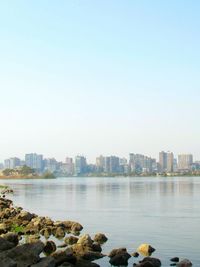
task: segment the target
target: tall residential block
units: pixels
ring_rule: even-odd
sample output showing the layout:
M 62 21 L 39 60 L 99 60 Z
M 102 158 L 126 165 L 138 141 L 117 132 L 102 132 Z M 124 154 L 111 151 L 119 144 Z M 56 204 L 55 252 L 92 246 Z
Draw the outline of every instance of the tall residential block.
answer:
M 87 171 L 87 165 L 86 158 L 83 156 L 76 156 L 75 159 L 75 174 L 78 175 L 85 174 Z
M 178 156 L 178 170 L 183 171 L 189 170 L 191 166 L 193 163 L 193 155 L 191 154 L 181 154 L 179 155 Z
M 42 172 L 43 168 L 43 155 L 39 155 L 35 153 L 29 153 L 31 154 L 26 154 L 25 157 L 25 162 L 26 166 L 27 166 L 33 169 L 38 172 Z
M 174 156 L 172 152 L 165 152 L 163 151 L 159 153 L 159 162 L 160 172 L 173 172 L 174 162 Z

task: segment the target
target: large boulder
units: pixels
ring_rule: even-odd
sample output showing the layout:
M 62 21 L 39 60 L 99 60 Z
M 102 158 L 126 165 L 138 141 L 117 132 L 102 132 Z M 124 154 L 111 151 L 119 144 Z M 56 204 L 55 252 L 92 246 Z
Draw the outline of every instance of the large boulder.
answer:
M 55 259 L 56 265 L 57 266 L 61 265 L 62 263 L 67 262 L 74 264 L 75 264 L 77 259 L 76 258 L 74 255 L 72 250 L 71 249 L 67 249 L 64 251 L 57 251 L 51 254 L 51 256 Z
M 17 263 L 17 266 L 24 267 L 30 266 L 31 265 L 37 263 L 40 259 L 39 254 L 43 251 L 44 245 L 41 241 L 36 242 L 31 244 L 24 244 L 2 252 L 0 254 L 0 262 L 4 261 L 8 261 L 12 260 L 12 261 Z
M 131 255 L 129 253 L 125 252 L 123 252 L 125 253 L 117 254 L 114 256 L 110 258 L 109 263 L 114 266 L 126 266 L 128 265 L 128 261 L 130 257 L 131 259 Z
M 8 241 L 12 243 L 16 246 L 19 242 L 19 238 L 17 233 L 9 232 L 5 234 L 1 234 L 3 235 L 1 237 Z
M 155 251 L 155 247 L 154 249 L 151 245 L 144 243 L 145 244 L 141 244 L 137 249 L 137 252 L 143 256 L 148 257 L 146 256 L 151 256 L 151 254 Z
M 11 242 L 10 242 L 7 240 L 1 237 L 0 238 L 0 252 L 8 250 L 16 246 L 15 245 L 15 244 Z

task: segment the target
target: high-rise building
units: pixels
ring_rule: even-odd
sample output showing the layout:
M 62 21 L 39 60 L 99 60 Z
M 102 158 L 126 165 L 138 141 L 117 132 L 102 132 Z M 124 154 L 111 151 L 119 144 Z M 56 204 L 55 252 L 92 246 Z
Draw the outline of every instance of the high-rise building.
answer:
M 43 155 L 39 155 L 35 153 L 29 153 L 31 154 L 26 154 L 25 157 L 25 162 L 26 166 L 27 166 L 33 169 L 38 172 L 42 172 L 43 170 Z
M 130 172 L 135 173 L 150 173 L 154 172 L 157 166 L 156 165 L 156 160 L 150 157 L 144 156 L 146 155 L 130 153 L 129 158 L 129 162 Z
M 74 168 L 73 159 L 69 157 L 66 157 L 65 162 L 65 170 L 67 175 L 73 175 L 74 171 Z
M 44 159 L 44 171 L 52 172 L 53 173 L 57 171 L 58 169 L 58 163 L 55 158 L 46 158 L 48 159 Z
M 76 156 L 75 159 L 75 174 L 77 175 L 81 175 L 87 173 L 87 165 L 86 158 L 83 156 Z
M 5 169 L 10 168 L 8 169 L 13 169 L 17 167 L 21 166 L 21 162 L 19 158 L 15 157 L 7 159 L 4 161 L 4 167 Z
M 182 154 L 178 155 L 178 170 L 182 171 L 186 171 L 190 169 L 190 168 L 193 163 L 193 155 L 191 154 Z
M 104 171 L 104 167 L 105 157 L 104 158 L 101 154 L 100 156 L 96 158 L 96 168 L 97 172 L 101 173 L 102 172 Z
M 163 151 L 159 153 L 159 162 L 160 172 L 173 172 L 174 160 L 174 156 L 172 152 L 165 152 Z

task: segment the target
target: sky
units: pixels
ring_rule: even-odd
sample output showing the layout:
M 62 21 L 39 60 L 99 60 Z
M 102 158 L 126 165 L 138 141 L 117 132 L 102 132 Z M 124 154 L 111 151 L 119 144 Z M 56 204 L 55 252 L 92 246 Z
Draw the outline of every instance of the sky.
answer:
M 22 0 L 0 1 L 0 120 L 1 124 L 0 139 L 0 161 L 13 156 L 21 157 L 30 152 L 42 153 L 46 157 L 54 157 L 62 161 L 66 156 L 85 155 L 91 163 L 99 155 L 116 155 L 127 158 L 130 152 L 139 153 L 158 158 L 158 152 L 162 150 L 173 151 L 175 155 L 182 153 L 193 153 L 195 159 L 200 161 L 200 125 L 199 121 L 200 109 L 200 0 L 150 0 L 100 0 L 67 1 L 39 0 L 30 1 Z

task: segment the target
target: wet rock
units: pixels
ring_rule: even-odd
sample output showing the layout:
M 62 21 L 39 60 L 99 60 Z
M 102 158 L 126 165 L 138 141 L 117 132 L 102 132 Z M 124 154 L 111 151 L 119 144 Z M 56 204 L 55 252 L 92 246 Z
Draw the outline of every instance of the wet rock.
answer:
M 12 232 L 8 232 L 8 233 L 2 235 L 1 237 L 10 242 L 14 244 L 15 246 L 18 245 L 19 241 L 18 234 Z
M 56 251 L 56 244 L 52 241 L 47 241 L 43 250 L 45 254 L 49 255 L 54 252 Z
M 159 259 L 151 257 L 145 257 L 141 262 L 140 260 L 140 264 L 137 266 L 142 267 L 149 267 L 147 266 L 152 267 L 160 267 L 161 265 L 161 261 Z
M 38 262 L 40 259 L 39 254 L 43 251 L 44 245 L 41 241 L 39 241 L 32 244 L 26 244 L 18 246 L 6 251 L 1 252 L 0 255 L 0 262 L 4 260 L 10 261 L 10 259 L 17 263 L 17 266 L 24 267 L 26 267 Z
M 50 255 L 55 259 L 56 265 L 57 266 L 58 266 L 63 263 L 66 262 L 68 262 L 74 264 L 76 263 L 76 257 L 74 255 L 72 250 L 71 249 L 67 249 L 64 251 L 57 251 Z
M 56 265 L 54 258 L 50 257 L 44 257 L 46 258 L 42 258 L 38 263 L 31 265 L 31 267 L 55 267 Z
M 91 238 L 88 234 L 85 234 L 83 235 L 78 239 L 77 244 L 81 244 L 83 246 L 91 247 L 93 243 L 93 240 Z
M 109 257 L 111 258 L 118 254 L 122 254 L 127 252 L 126 248 L 120 248 L 116 249 L 114 249 L 108 254 L 108 258 Z
M 114 256 L 110 258 L 109 263 L 114 266 L 122 266 L 120 265 L 126 266 L 128 265 L 128 261 L 130 257 L 131 259 L 131 255 L 129 253 L 125 252 L 123 253 L 116 254 L 115 256 Z
M 106 234 L 99 233 L 94 236 L 94 241 L 101 244 L 105 243 L 108 239 L 105 235 Z
M 178 263 L 177 262 L 177 267 L 191 267 L 192 266 L 192 262 L 190 260 L 186 259 L 183 260 Z
M 179 262 L 179 258 L 177 257 L 173 257 L 175 258 L 171 258 L 170 261 L 175 262 Z
M 11 249 L 11 248 L 15 247 L 15 244 L 11 242 L 7 241 L 7 240 L 1 237 L 0 238 L 0 250 L 1 252 L 7 250 Z
M 77 243 L 78 242 L 78 238 L 74 236 L 68 236 L 70 237 L 66 237 L 64 240 L 64 242 L 68 245 L 72 245 Z

